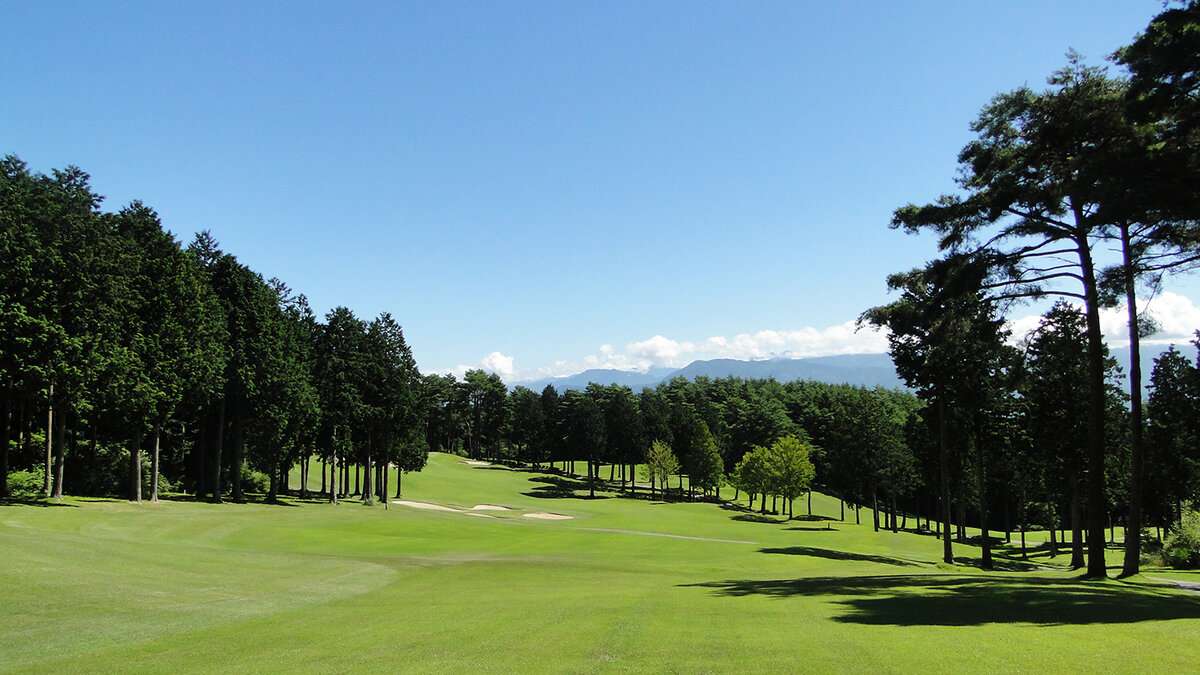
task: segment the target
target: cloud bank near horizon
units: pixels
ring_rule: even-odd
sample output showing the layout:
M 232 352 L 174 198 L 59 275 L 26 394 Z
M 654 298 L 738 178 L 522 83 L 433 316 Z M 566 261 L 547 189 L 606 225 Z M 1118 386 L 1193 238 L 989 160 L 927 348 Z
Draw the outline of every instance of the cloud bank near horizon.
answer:
M 660 334 L 619 347 L 609 344 L 601 344 L 595 353 L 586 355 L 576 361 L 559 361 L 551 365 L 531 368 L 518 368 L 513 358 L 498 351 L 493 352 L 474 364 L 458 366 L 447 371 L 459 378 L 469 369 L 480 369 L 494 373 L 510 384 L 554 377 L 564 377 L 592 369 L 603 369 L 644 372 L 654 367 L 680 368 L 694 361 L 715 359 L 758 360 L 774 358 L 797 358 L 843 354 L 876 353 L 887 351 L 886 333 L 865 326 L 857 329 L 854 320 L 820 330 L 812 327 L 795 330 L 764 330 L 732 336 L 715 336 L 700 340 L 677 340 Z
M 568 376 L 592 369 L 644 372 L 653 367 L 681 368 L 696 360 L 731 359 L 751 361 L 775 358 L 800 358 L 852 354 L 884 353 L 888 351 L 887 332 L 848 322 L 822 329 L 811 327 L 793 330 L 765 330 L 728 337 L 715 336 L 700 340 L 678 340 L 658 334 L 645 340 L 629 343 L 620 348 L 610 344 L 601 344 L 595 353 L 587 355 L 576 361 L 559 361 L 547 366 L 519 368 L 513 358 L 495 350 L 474 364 L 461 365 L 444 372 L 460 378 L 467 370 L 478 369 L 497 374 L 509 385 L 547 378 Z M 1173 292 L 1166 291 L 1151 300 L 1139 300 L 1139 307 L 1157 321 L 1160 330 L 1143 342 L 1160 344 L 1189 342 L 1200 327 L 1200 308 L 1187 297 Z M 1107 343 L 1112 347 L 1124 347 L 1128 342 L 1125 305 L 1101 311 L 1101 326 Z M 1013 343 L 1019 342 L 1040 325 L 1041 315 L 1032 314 L 1009 321 Z

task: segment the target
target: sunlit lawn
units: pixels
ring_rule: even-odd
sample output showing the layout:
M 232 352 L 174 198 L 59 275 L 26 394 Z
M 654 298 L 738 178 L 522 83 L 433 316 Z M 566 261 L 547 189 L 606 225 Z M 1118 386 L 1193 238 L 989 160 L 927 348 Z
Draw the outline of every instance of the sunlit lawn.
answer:
M 66 506 L 0 505 L 0 670 L 34 672 L 343 671 L 826 671 L 1187 671 L 1196 667 L 1200 598 L 1154 580 L 1089 582 L 1061 567 L 1068 557 L 1001 558 L 1001 573 L 940 566 L 940 541 L 911 533 L 873 533 L 866 509 L 860 525 L 838 522 L 838 501 L 816 495 L 813 519 L 762 518 L 738 508 L 587 495 L 584 486 L 569 478 L 507 468 L 469 466 L 456 457 L 435 454 L 425 472 L 405 477 L 404 498 L 468 510 L 479 504 L 506 506 L 510 511 L 441 512 L 394 505 L 366 507 L 351 499 L 333 507 L 315 500 L 283 506 L 69 500 Z M 531 511 L 573 516 L 571 520 L 539 520 L 523 517 Z M 978 549 L 957 547 L 964 559 L 978 558 Z M 1156 570 L 1147 577 L 1187 577 Z

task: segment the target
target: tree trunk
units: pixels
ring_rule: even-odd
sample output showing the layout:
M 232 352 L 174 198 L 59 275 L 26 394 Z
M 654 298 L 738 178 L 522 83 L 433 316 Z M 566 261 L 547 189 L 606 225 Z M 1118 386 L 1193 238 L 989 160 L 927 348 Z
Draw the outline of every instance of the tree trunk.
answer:
M 142 441 L 142 432 L 139 424 L 139 429 L 135 432 L 132 446 L 130 449 L 130 477 L 131 481 L 130 494 L 130 501 L 138 503 L 142 501 L 141 494 L 142 490 L 141 479 L 142 451 L 141 447 Z
M 873 530 L 878 533 L 879 530 L 879 511 L 877 495 L 875 490 L 872 490 L 872 500 L 873 522 Z
M 387 497 L 388 493 L 388 479 L 390 471 L 389 465 L 385 462 L 382 467 L 381 475 L 380 497 L 385 507 L 387 511 L 389 506 L 389 501 Z
M 54 474 L 53 459 L 54 406 L 53 399 L 54 386 L 52 383 L 49 388 L 49 393 L 47 409 L 45 456 L 44 488 L 43 492 L 46 497 L 52 496 L 52 478 Z
M 845 503 L 844 499 L 839 498 L 841 513 L 840 518 L 840 522 L 845 522 Z
M 152 465 L 151 469 L 152 473 L 152 480 L 150 488 L 150 501 L 156 504 L 159 500 L 160 451 L 161 424 L 156 424 L 153 430 L 153 446 Z
M 339 481 L 337 473 L 337 432 L 336 426 L 332 433 L 330 472 L 330 503 L 336 505 L 338 501 Z
M 976 475 L 979 504 L 981 539 L 981 568 L 985 570 L 991 570 L 993 566 L 991 547 L 989 534 L 985 468 L 985 454 L 983 444 L 979 442 L 977 434 L 977 426 L 970 431 L 970 442 L 975 446 L 977 465 Z
M 948 564 L 954 564 L 951 536 L 951 511 L 948 448 L 948 429 L 944 396 L 939 393 L 937 397 L 939 448 L 939 467 L 943 517 L 943 561 Z
M 308 479 L 309 465 L 312 457 L 306 452 L 301 458 L 300 470 L 301 474 L 300 479 L 300 499 L 308 499 L 308 491 L 307 487 Z
M 269 479 L 268 484 L 268 492 L 265 499 L 266 503 L 274 504 L 278 502 L 277 496 L 279 488 L 279 472 L 277 467 L 269 468 L 268 475 Z
M 812 490 L 810 489 L 807 496 L 807 515 L 810 516 L 812 515 Z
M 1053 558 L 1057 556 L 1058 552 L 1058 546 L 1056 536 L 1056 532 L 1057 528 L 1053 525 L 1049 528 L 1050 538 L 1050 557 Z
M 231 480 L 232 484 L 231 499 L 238 504 L 244 501 L 242 478 L 242 473 L 244 461 L 245 418 L 244 409 L 240 407 L 234 421 L 234 440 L 233 455 L 231 459 Z
M 222 396 L 218 409 L 216 442 L 214 447 L 212 473 L 212 502 L 217 503 L 222 503 L 222 491 L 221 480 L 223 445 L 225 425 L 226 399 Z
M 362 500 L 365 502 L 373 499 L 374 495 L 373 487 L 372 466 L 370 452 L 368 449 L 365 458 L 363 483 L 362 486 Z
M 1130 375 L 1129 379 L 1131 412 L 1130 421 L 1130 438 L 1131 460 L 1129 490 L 1129 510 L 1126 522 L 1124 556 L 1121 577 L 1138 574 L 1140 566 L 1143 488 L 1143 434 L 1142 379 L 1140 360 L 1140 338 L 1137 317 L 1137 303 L 1132 261 L 1129 227 L 1126 223 L 1121 228 L 1125 275 L 1124 281 L 1130 342 Z
M 5 499 L 11 497 L 11 492 L 7 482 L 8 469 L 8 462 L 12 424 L 13 381 L 10 376 L 7 385 L 6 390 L 4 416 L 3 435 L 0 439 L 0 499 Z
M 1104 530 L 1104 491 L 1105 445 L 1104 431 L 1106 400 L 1104 380 L 1103 345 L 1099 313 L 1099 300 L 1094 265 L 1088 243 L 1084 240 L 1078 247 L 1084 288 L 1088 344 L 1087 357 L 1088 361 L 1089 441 L 1087 500 L 1087 545 L 1088 551 L 1087 576 L 1098 578 L 1106 577 Z M 1077 224 L 1084 223 L 1084 217 L 1080 206 L 1076 203 L 1073 207 Z
M 1083 522 L 1082 507 L 1080 497 L 1080 479 L 1077 471 L 1073 471 L 1070 476 L 1071 496 L 1069 506 L 1070 511 L 1069 515 L 1072 534 L 1071 549 L 1072 549 L 1070 565 L 1072 569 L 1079 569 L 1085 566 L 1083 534 Z
M 402 478 L 403 472 L 399 466 L 397 468 L 397 481 L 395 497 L 397 499 L 401 498 Z
M 53 445 L 53 477 L 51 497 L 59 502 L 63 500 L 63 476 L 65 461 L 65 454 L 66 416 L 64 411 L 60 411 L 54 424 Z
M 966 540 L 967 502 L 965 492 L 965 481 L 959 480 L 958 498 L 956 502 L 957 519 L 956 528 L 957 537 L 961 541 Z

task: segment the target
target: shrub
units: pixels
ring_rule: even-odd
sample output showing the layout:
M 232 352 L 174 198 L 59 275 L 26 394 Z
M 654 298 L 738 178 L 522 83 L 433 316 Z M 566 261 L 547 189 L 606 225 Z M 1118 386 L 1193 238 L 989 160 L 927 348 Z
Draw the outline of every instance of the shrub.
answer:
M 1166 563 L 1177 569 L 1195 569 L 1200 567 L 1200 512 L 1189 509 L 1183 513 L 1181 521 L 1178 526 L 1169 533 L 1164 543 L 1163 556 Z
M 35 467 L 31 470 L 10 472 L 7 476 L 7 482 L 12 499 L 35 499 L 43 496 L 45 475 L 43 467 Z
M 269 491 L 270 483 L 270 478 L 264 473 L 246 468 L 243 468 L 242 477 L 242 486 L 244 491 L 254 493 L 265 494 Z

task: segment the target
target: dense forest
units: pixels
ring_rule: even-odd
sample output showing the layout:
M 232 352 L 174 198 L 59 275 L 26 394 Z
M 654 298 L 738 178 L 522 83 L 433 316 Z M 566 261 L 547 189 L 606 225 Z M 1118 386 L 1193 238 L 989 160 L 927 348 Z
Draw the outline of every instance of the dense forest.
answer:
M 947 563 L 967 526 L 982 528 L 983 567 L 991 567 L 989 530 L 1047 529 L 1069 541 L 1073 564 L 1102 577 L 1106 541 L 1126 527 L 1124 573 L 1137 573 L 1144 529 L 1171 527 L 1200 495 L 1200 367 L 1172 350 L 1157 361 L 1144 402 L 1137 344 L 1154 330 L 1138 312 L 1138 296 L 1200 263 L 1200 5 L 1194 2 L 1164 12 L 1113 60 L 1128 75 L 1116 76 L 1073 55 L 1042 92 L 1027 87 L 999 95 L 983 109 L 960 156 L 959 190 L 927 204 L 897 208 L 892 227 L 937 234 L 941 258 L 887 280 L 900 299 L 866 311 L 860 321 L 888 328 L 893 360 L 909 391 L 796 381 L 679 378 L 636 392 L 627 387 L 591 385 L 582 391 L 509 389 L 496 374 L 421 375 L 397 320 L 385 313 L 367 322 L 343 306 L 317 318 L 304 295 L 243 265 L 206 231 L 184 245 L 167 230 L 153 209 L 138 202 L 107 213 L 80 168 L 35 173 L 14 155 L 0 161 L 0 386 L 4 391 L 0 448 L 0 496 L 122 495 L 154 501 L 164 492 L 240 502 L 250 492 L 275 502 L 298 466 L 301 496 L 387 498 L 389 467 L 418 472 L 430 449 L 587 475 L 587 486 L 637 493 L 640 484 L 676 498 L 746 492 L 761 511 L 785 509 L 811 488 L 837 496 L 854 512 L 869 506 L 878 529 L 917 529 L 942 535 Z M 1099 311 L 1122 303 L 1127 306 L 1132 372 L 1120 373 L 1102 341 Z M 1007 333 L 1005 315 L 1015 302 L 1059 296 L 1036 332 L 1019 340 Z M 1117 260 L 1100 257 L 1101 248 L 1118 250 Z

